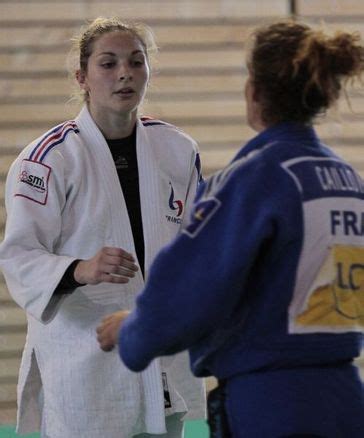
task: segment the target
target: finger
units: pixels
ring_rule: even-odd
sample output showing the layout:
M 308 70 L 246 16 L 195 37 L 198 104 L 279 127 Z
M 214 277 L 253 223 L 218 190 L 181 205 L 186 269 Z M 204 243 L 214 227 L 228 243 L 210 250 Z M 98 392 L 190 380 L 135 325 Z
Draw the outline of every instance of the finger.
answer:
M 119 324 L 122 319 L 124 319 L 124 315 L 122 312 L 118 312 L 113 314 L 112 314 L 105 317 L 102 321 L 103 324 L 108 325 L 111 323 L 115 324 Z
M 109 320 L 107 321 L 103 320 L 101 324 L 96 328 L 96 333 L 102 337 L 106 329 L 109 324 L 110 321 Z
M 103 261 L 98 267 L 99 275 L 102 275 L 104 273 L 121 275 L 129 277 L 134 277 L 136 272 L 140 269 L 134 264 L 129 262 L 121 265 L 122 261 L 121 262 L 120 259 L 118 264 L 114 263 L 110 263 Z
M 124 276 L 119 276 L 115 274 L 111 274 L 105 273 L 100 275 L 99 280 L 101 282 L 113 283 L 118 284 L 125 284 L 129 282 L 129 278 L 128 278 Z
M 107 326 L 111 324 L 120 326 L 121 323 L 129 316 L 130 312 L 129 310 L 120 310 L 118 311 L 108 315 L 104 316 L 100 323 L 99 327 L 103 326 Z
M 102 350 L 103 349 L 105 351 L 109 351 L 114 348 L 115 344 L 110 338 L 110 334 L 109 331 L 102 330 L 97 336 L 97 340 Z
M 108 315 L 104 317 L 103 317 L 100 324 L 99 325 L 96 330 L 98 333 L 98 330 L 102 328 L 106 323 L 112 320 L 113 316 L 114 315 Z
M 119 264 L 119 265 L 127 269 L 132 271 L 137 272 L 139 269 L 138 265 L 137 265 L 134 263 L 123 258 Z
M 104 247 L 103 249 L 106 254 L 113 256 L 121 257 L 133 262 L 135 262 L 135 257 L 130 253 L 121 248 L 111 247 Z
M 137 271 L 138 270 L 138 266 L 133 262 L 135 261 L 130 261 L 130 260 L 120 256 L 104 254 L 102 258 L 100 259 L 100 263 L 101 267 L 110 266 L 123 266 L 131 270 Z
M 129 282 L 130 278 L 134 277 L 135 276 L 130 277 L 122 276 L 118 274 L 110 274 L 108 282 L 112 283 L 121 284 L 125 284 Z
M 115 347 L 114 343 L 100 339 L 102 340 L 98 340 L 100 348 L 105 352 L 112 351 Z
M 131 278 L 135 277 L 135 271 L 130 270 L 122 266 L 118 265 L 119 266 L 109 266 L 109 268 L 106 268 L 104 272 L 111 274 L 127 277 Z
M 119 275 L 130 278 L 134 278 L 136 273 L 134 270 L 131 270 L 122 266 L 119 266 L 117 270 L 114 272 L 118 275 Z
M 104 319 L 101 324 L 96 330 L 96 332 L 101 334 L 101 333 L 105 332 L 106 333 L 111 330 L 115 324 L 119 324 L 120 323 L 119 321 L 121 320 L 117 319 L 116 322 L 114 317 L 110 317 L 105 319 Z

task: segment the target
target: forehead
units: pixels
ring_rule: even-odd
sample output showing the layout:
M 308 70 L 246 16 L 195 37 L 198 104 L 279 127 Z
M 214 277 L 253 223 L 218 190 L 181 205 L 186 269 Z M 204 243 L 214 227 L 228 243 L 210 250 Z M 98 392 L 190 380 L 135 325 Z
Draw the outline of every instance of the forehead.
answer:
M 127 52 L 142 51 L 144 54 L 145 49 L 138 37 L 127 31 L 117 30 L 99 36 L 94 43 L 93 46 L 92 54 L 97 55 L 106 52 L 111 52 L 117 54 Z

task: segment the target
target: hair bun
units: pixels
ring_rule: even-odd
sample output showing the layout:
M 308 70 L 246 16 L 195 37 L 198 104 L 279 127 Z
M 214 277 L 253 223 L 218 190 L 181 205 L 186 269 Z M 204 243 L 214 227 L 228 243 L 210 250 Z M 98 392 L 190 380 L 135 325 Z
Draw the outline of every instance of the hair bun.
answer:
M 359 33 L 353 33 L 337 32 L 332 38 L 328 40 L 328 45 L 331 55 L 331 68 L 334 73 L 351 77 L 357 74 L 364 66 L 364 49 L 360 44 L 361 38 Z

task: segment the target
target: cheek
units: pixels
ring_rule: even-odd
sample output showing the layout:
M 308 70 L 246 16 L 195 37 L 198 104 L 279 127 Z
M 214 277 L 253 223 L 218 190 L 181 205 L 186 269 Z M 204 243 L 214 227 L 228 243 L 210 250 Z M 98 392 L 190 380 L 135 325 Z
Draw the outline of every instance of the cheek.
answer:
M 149 73 L 148 71 L 144 71 L 146 72 L 141 72 L 138 79 L 139 79 L 139 83 L 142 90 L 143 88 L 143 90 L 147 88 L 149 81 L 150 78 Z
M 251 84 L 249 80 L 248 80 L 245 85 L 244 93 L 245 97 L 246 100 L 249 101 L 251 97 Z

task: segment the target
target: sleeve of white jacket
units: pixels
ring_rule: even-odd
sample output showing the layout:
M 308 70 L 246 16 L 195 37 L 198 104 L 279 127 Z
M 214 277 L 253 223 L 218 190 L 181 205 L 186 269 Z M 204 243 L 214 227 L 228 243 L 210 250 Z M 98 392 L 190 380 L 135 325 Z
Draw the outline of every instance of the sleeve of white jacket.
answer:
M 57 243 L 60 236 L 62 223 L 62 209 L 66 201 L 66 192 L 63 156 L 57 151 L 53 151 L 47 158 L 46 165 L 19 158 L 12 165 L 7 177 L 5 199 L 7 215 L 7 219 L 4 239 L 0 247 L 0 266 L 3 272 L 10 294 L 19 305 L 35 318 L 47 323 L 54 315 L 61 296 L 53 296 L 54 291 L 67 268 L 75 258 L 67 256 L 55 255 Z M 45 193 L 40 199 L 39 194 L 34 192 L 34 198 L 29 190 L 34 190 L 34 187 L 24 186 L 24 179 L 21 175 L 30 175 L 24 170 L 24 166 L 31 166 L 32 172 L 46 172 L 45 185 Z

